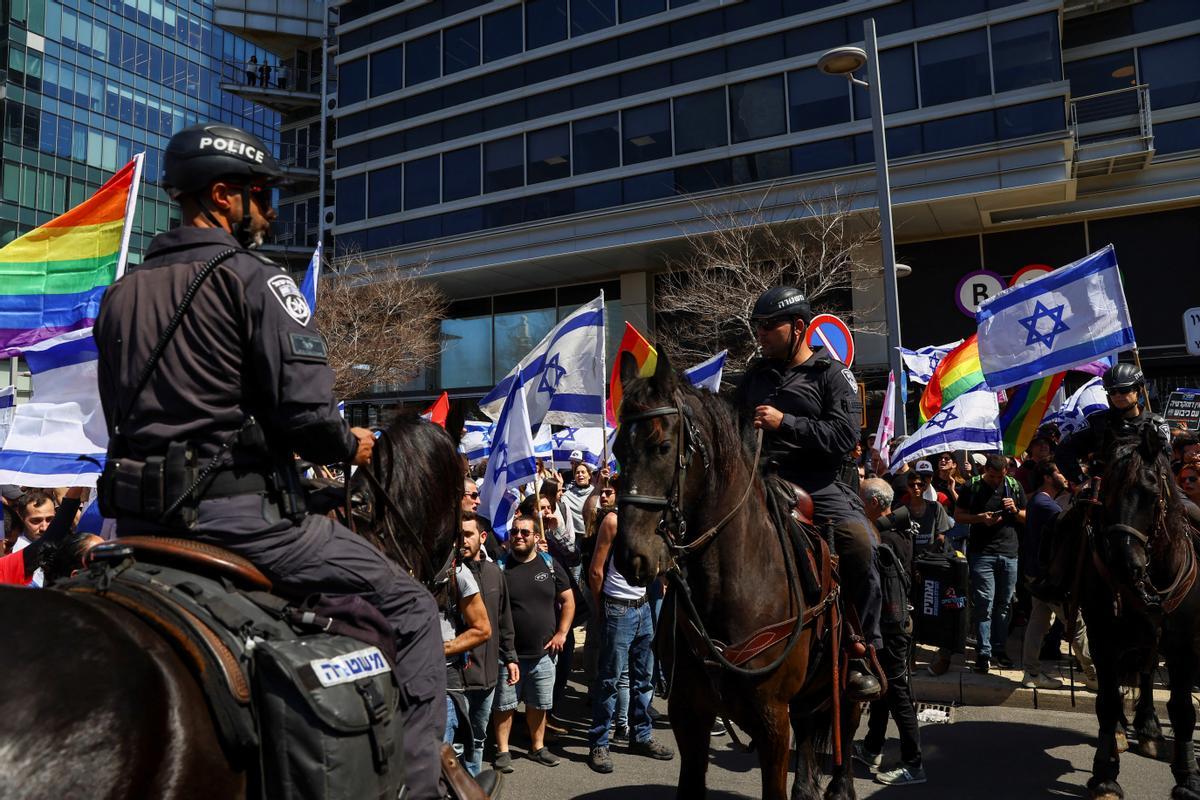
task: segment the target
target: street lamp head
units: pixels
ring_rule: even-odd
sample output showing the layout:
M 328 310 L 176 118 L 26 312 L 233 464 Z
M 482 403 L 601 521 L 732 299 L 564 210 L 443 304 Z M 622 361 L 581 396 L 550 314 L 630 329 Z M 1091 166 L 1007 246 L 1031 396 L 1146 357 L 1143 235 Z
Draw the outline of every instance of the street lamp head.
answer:
M 897 278 L 902 278 L 910 276 L 912 273 L 912 268 L 906 264 L 897 262 L 895 265 L 896 274 Z
M 862 68 L 867 62 L 867 54 L 861 47 L 843 46 L 826 51 L 819 59 L 817 65 L 819 70 L 826 74 L 839 76 L 852 77 L 854 72 Z

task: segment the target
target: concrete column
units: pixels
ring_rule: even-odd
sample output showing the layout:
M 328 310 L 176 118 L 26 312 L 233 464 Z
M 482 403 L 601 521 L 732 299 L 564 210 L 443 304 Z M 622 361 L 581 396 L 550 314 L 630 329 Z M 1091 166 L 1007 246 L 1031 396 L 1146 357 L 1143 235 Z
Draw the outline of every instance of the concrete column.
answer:
M 852 305 L 855 326 L 870 326 L 880 333 L 867 333 L 855 332 L 854 337 L 856 351 L 854 369 L 859 372 L 864 366 L 882 369 L 886 375 L 888 361 L 882 263 L 880 250 L 876 248 L 866 253 L 870 273 L 858 281 L 864 285 L 852 291 Z
M 621 302 L 625 315 L 625 319 L 641 332 L 648 334 L 653 331 L 653 276 L 645 271 L 623 273 L 620 277 Z

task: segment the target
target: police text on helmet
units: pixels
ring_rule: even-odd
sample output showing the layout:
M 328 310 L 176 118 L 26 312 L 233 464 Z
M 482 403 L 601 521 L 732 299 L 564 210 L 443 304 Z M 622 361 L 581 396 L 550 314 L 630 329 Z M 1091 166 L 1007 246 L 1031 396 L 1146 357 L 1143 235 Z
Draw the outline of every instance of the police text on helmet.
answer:
M 243 156 L 257 163 L 263 163 L 264 152 L 255 147 L 234 139 L 224 138 L 202 137 L 199 146 L 201 150 L 210 148 L 234 155 Z

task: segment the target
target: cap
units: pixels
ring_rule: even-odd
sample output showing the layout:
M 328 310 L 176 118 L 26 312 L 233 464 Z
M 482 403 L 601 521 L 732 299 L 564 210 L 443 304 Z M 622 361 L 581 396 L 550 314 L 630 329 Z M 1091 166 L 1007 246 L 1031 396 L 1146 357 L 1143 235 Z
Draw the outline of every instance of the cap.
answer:
M 574 461 L 578 461 L 582 462 L 584 458 L 582 451 L 577 449 L 578 450 L 574 450 L 570 453 L 569 460 Z
M 915 471 L 919 474 L 924 474 L 933 475 L 934 470 L 931 464 L 928 460 L 919 460 L 915 466 Z
M 752 320 L 758 320 L 783 317 L 801 318 L 806 324 L 812 319 L 812 312 L 810 304 L 805 296 L 799 289 L 789 286 L 778 286 L 767 290 L 756 300 L 751 316 Z

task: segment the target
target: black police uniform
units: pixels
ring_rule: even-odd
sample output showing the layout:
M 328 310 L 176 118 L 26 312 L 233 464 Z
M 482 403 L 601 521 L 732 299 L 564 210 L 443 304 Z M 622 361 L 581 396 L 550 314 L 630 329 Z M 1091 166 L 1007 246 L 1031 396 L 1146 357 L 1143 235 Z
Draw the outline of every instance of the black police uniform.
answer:
M 1142 409 L 1137 416 L 1129 418 L 1124 416 L 1124 412 L 1116 409 L 1107 409 L 1089 415 L 1084 426 L 1068 436 L 1059 444 L 1055 452 L 1055 461 L 1066 478 L 1077 484 L 1083 481 L 1081 461 L 1086 461 L 1094 467 L 1099 466 L 1106 454 L 1104 450 L 1112 436 L 1126 436 L 1140 433 L 1144 427 L 1151 426 L 1162 439 L 1165 448 L 1170 446 L 1170 431 L 1165 419 Z
M 439 748 L 446 718 L 444 661 L 436 606 L 429 592 L 362 538 L 323 516 L 305 516 L 287 503 L 296 476 L 292 452 L 319 464 L 349 459 L 357 448 L 356 439 L 336 410 L 323 338 L 311 323 L 309 309 L 289 275 L 267 258 L 243 251 L 222 262 L 201 287 L 140 397 L 131 396 L 151 352 L 189 285 L 205 262 L 239 243 L 223 229 L 184 227 L 155 236 L 144 261 L 106 291 L 94 331 L 99 354 L 99 391 L 110 429 L 110 459 L 141 461 L 165 454 L 171 442 L 189 442 L 201 467 L 230 443 L 214 476 L 191 507 L 190 523 L 181 529 L 117 512 L 118 533 L 180 535 L 229 549 L 256 564 L 283 594 L 299 597 L 318 592 L 361 595 L 383 612 L 395 628 L 398 652 L 396 672 L 402 692 L 409 797 L 438 798 Z M 243 430 L 250 415 L 261 425 L 261 436 L 248 438 Z M 111 426 L 127 412 L 118 434 Z
M 836 549 L 840 557 L 843 589 L 859 615 L 865 637 L 878 648 L 882 646 L 879 630 L 881 591 L 874 560 L 875 542 L 860 499 L 839 477 L 847 453 L 852 450 L 859 436 L 861 409 L 857 381 L 846 365 L 817 352 L 804 362 L 791 368 L 776 360 L 761 359 L 751 364 L 736 390 L 735 403 L 749 417 L 759 405 L 771 405 L 784 414 L 777 432 L 764 430 L 763 461 L 779 475 L 805 489 L 812 498 L 817 523 L 833 522 Z

